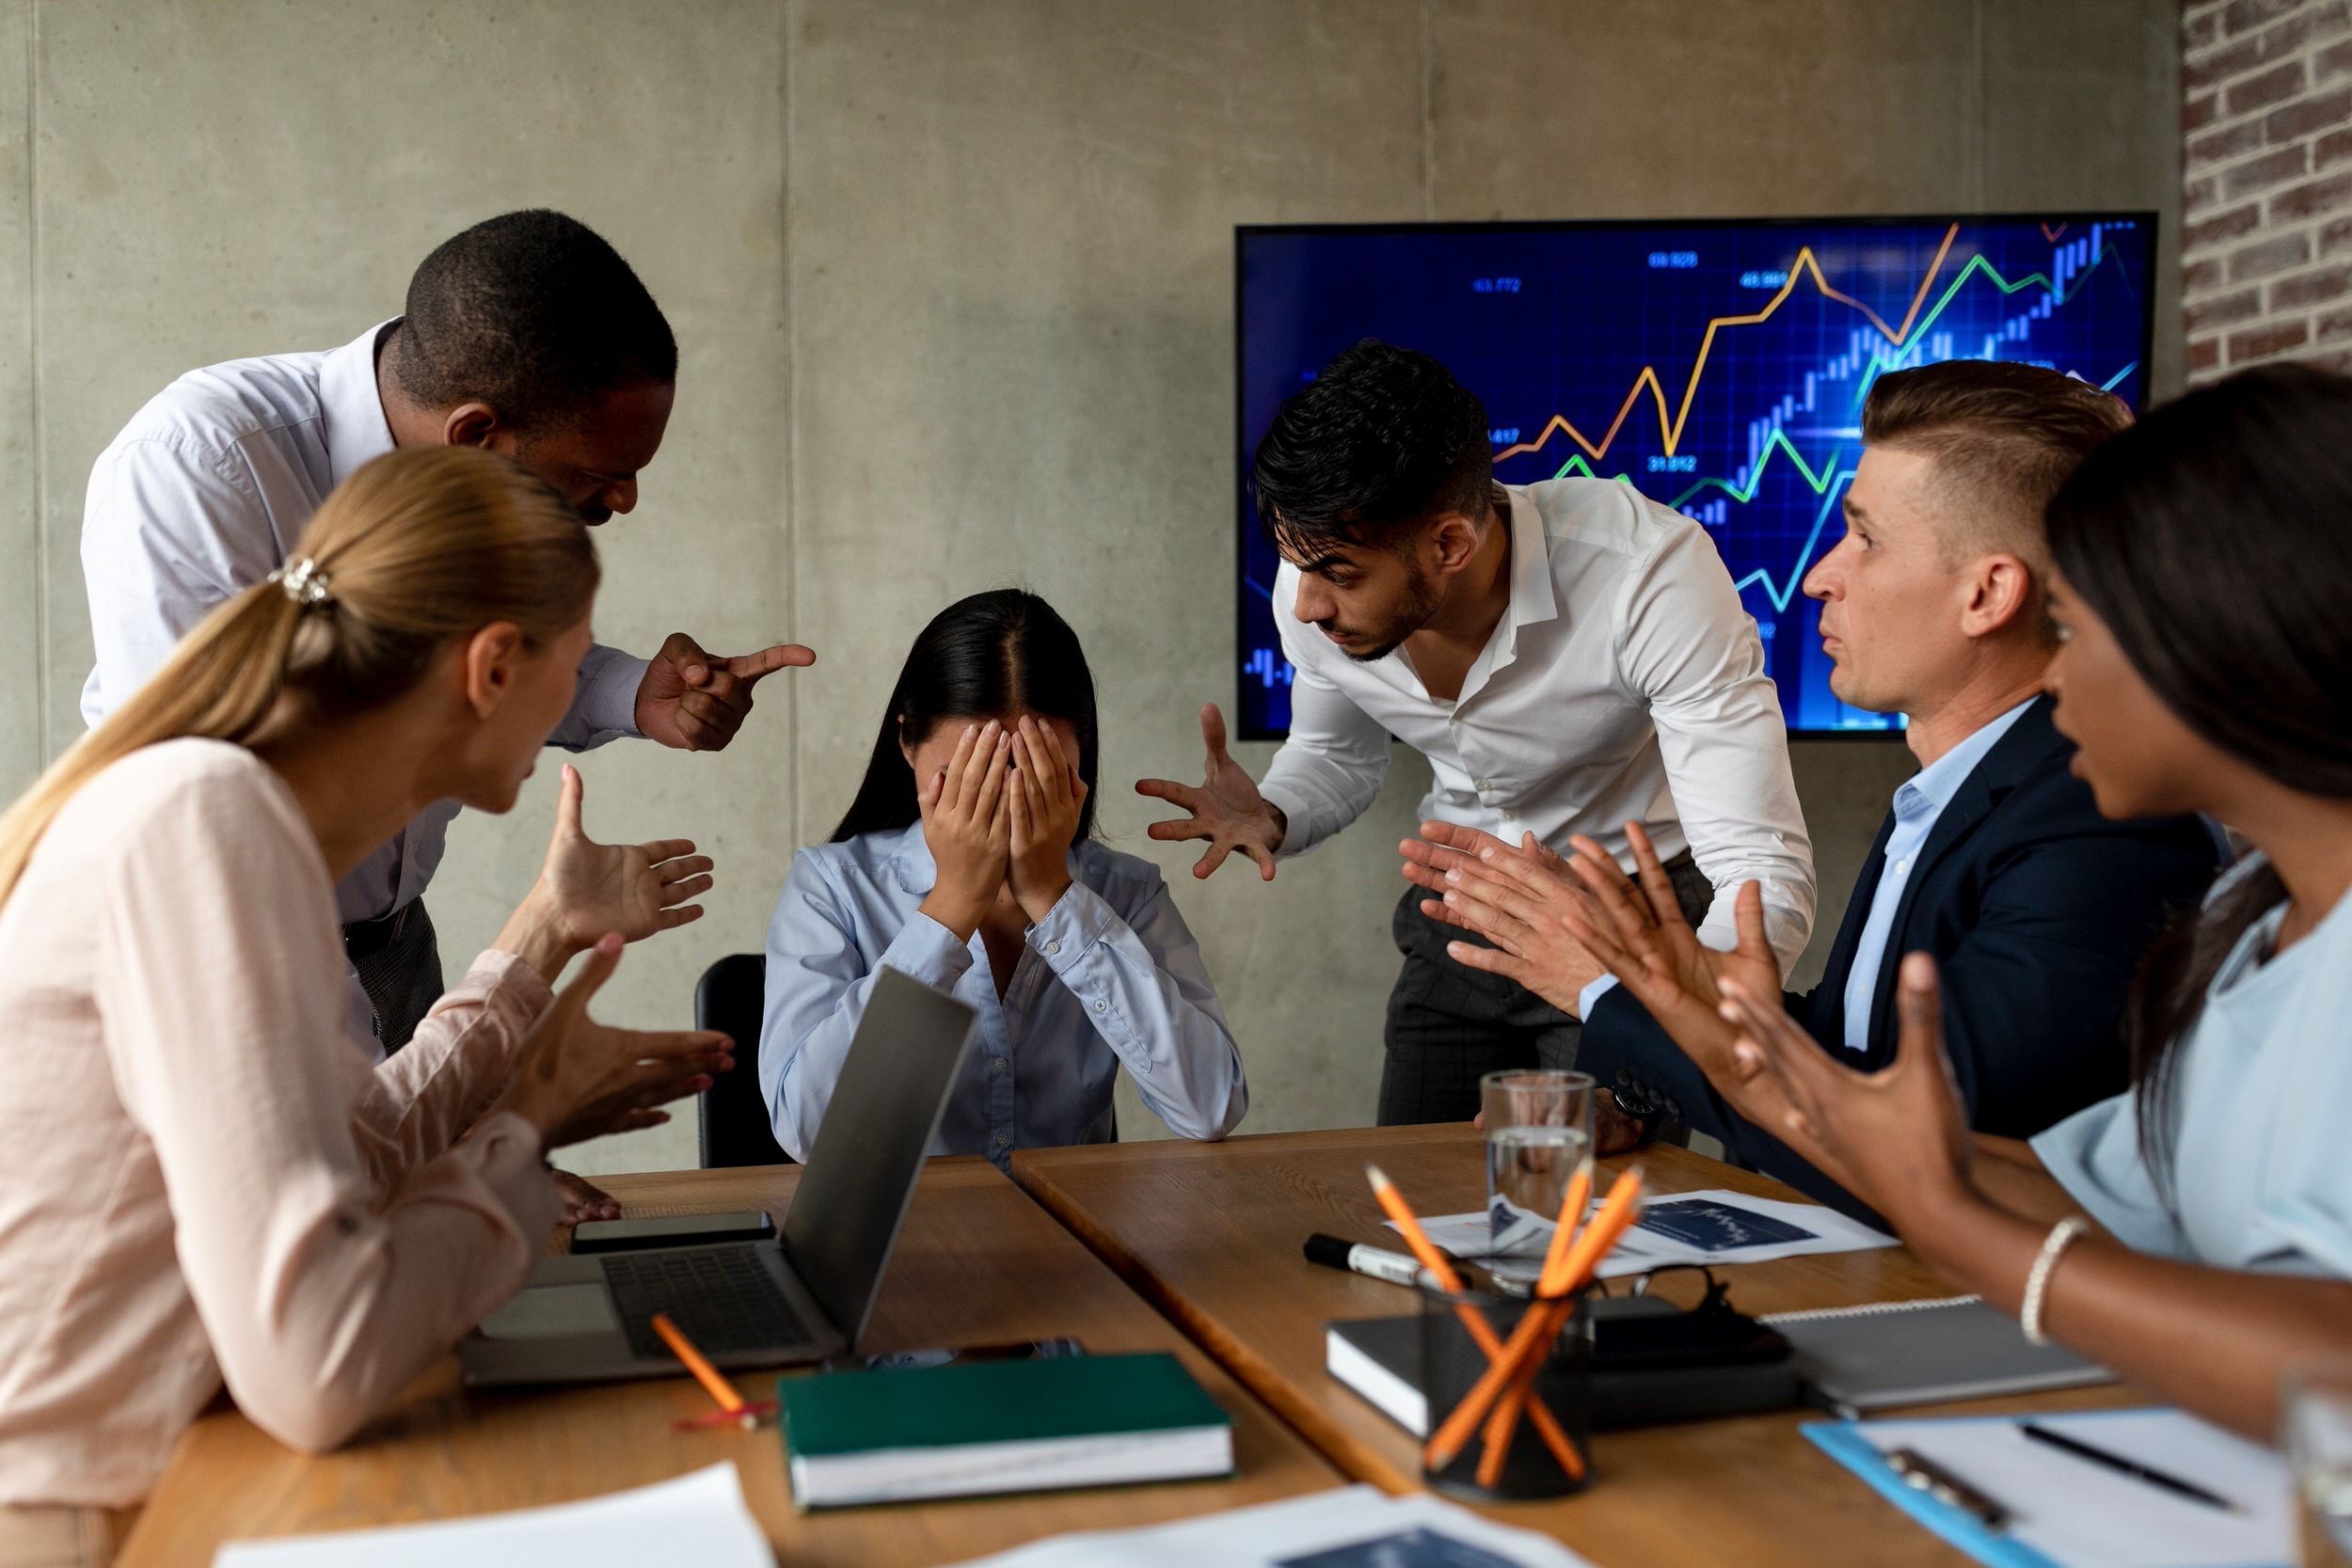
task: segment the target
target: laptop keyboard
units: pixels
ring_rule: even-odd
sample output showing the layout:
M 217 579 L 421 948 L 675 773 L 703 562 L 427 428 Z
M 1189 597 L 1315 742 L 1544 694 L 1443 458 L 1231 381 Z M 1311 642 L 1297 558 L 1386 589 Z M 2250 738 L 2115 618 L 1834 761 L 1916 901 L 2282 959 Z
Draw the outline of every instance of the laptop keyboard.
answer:
M 655 1312 L 665 1313 L 698 1349 L 710 1355 L 779 1349 L 805 1343 L 810 1336 L 768 1272 L 755 1260 L 748 1246 L 738 1245 L 607 1255 L 601 1263 L 631 1349 L 638 1356 L 658 1357 L 672 1354 L 649 1322 Z

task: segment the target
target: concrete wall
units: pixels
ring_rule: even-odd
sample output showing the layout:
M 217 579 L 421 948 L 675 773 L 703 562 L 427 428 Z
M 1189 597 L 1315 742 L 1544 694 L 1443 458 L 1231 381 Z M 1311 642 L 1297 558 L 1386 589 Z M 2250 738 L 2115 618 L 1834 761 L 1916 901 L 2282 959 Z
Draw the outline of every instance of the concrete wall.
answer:
M 246 0 L 0 0 L 0 787 L 16 788 L 72 737 L 90 646 L 74 546 L 88 463 L 137 404 L 183 368 L 239 355 L 337 344 L 394 309 L 415 260 L 466 222 L 525 203 L 561 206 L 601 229 L 639 268 L 676 325 L 684 356 L 676 418 L 637 514 L 608 528 L 603 635 L 639 649 L 681 626 L 730 647 L 790 633 L 821 650 L 818 669 L 771 682 L 746 736 L 716 758 L 616 745 L 587 759 L 590 830 L 612 837 L 690 832 L 722 859 L 706 922 L 632 952 L 600 1011 L 618 1022 L 678 1021 L 704 963 L 754 946 L 792 847 L 825 832 L 855 780 L 894 672 L 919 621 L 961 593 L 1023 580 L 1057 601 L 1089 643 L 1105 700 L 1104 823 L 1114 843 L 1159 857 L 1203 943 L 1250 1065 L 1254 1131 L 1361 1122 L 1373 1106 L 1397 839 L 1426 774 L 1404 755 L 1373 818 L 1269 887 L 1229 873 L 1203 886 L 1145 839 L 1133 777 L 1197 769 L 1196 705 L 1231 699 L 1231 226 L 1262 221 L 1820 213 L 2142 205 L 2178 211 L 2177 20 L 2169 0 L 1671 0 L 1521 4 L 1446 0 L 1175 0 L 1117 8 L 1069 0 L 491 0 L 461 10 L 407 0 L 347 8 Z M 548 817 L 545 777 L 510 819 L 465 819 L 433 899 L 447 951 L 462 961 L 528 883 Z M 1802 746 L 1797 769 L 1821 853 L 1826 932 L 1908 754 L 1883 741 Z M 690 1127 L 581 1153 L 583 1168 L 691 1163 Z M 2164 300 L 2159 384 L 2180 380 L 2177 301 Z

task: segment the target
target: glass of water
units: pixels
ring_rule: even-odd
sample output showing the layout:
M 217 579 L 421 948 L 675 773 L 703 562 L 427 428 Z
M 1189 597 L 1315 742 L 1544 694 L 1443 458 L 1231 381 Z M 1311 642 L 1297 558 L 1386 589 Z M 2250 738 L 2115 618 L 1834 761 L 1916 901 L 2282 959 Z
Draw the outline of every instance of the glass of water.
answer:
M 1593 1157 L 1594 1077 L 1582 1072 L 1550 1069 L 1514 1069 L 1485 1074 L 1480 1083 L 1487 1161 L 1487 1203 L 1493 1272 L 1505 1280 L 1534 1280 L 1571 1180 L 1581 1171 L 1590 1175 Z
M 2300 1529 L 2300 1562 L 2307 1568 L 2352 1568 L 2352 1361 L 2336 1360 L 2302 1368 L 2288 1377 L 2282 1398 L 2282 1442 L 2293 1471 Z

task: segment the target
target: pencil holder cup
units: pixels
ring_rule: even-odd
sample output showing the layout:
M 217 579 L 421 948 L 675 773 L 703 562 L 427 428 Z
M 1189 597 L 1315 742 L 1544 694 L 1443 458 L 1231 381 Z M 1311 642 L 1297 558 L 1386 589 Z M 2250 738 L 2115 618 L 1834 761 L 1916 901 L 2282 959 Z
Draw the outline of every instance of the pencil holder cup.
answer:
M 1464 1318 L 1472 1313 L 1487 1325 L 1494 1344 L 1509 1346 L 1524 1314 L 1568 1308 L 1544 1354 L 1529 1399 L 1519 1411 L 1498 1467 L 1487 1457 L 1488 1411 L 1481 1415 L 1455 1454 L 1440 1467 L 1431 1468 L 1424 1449 L 1423 1479 L 1434 1490 L 1479 1502 L 1553 1498 L 1581 1491 L 1590 1481 L 1590 1413 L 1591 1324 L 1582 1292 L 1568 1305 L 1474 1291 L 1447 1291 L 1425 1287 L 1421 1293 L 1421 1387 L 1427 1414 L 1426 1437 L 1435 1437 L 1447 1420 L 1479 1386 L 1493 1363 Z

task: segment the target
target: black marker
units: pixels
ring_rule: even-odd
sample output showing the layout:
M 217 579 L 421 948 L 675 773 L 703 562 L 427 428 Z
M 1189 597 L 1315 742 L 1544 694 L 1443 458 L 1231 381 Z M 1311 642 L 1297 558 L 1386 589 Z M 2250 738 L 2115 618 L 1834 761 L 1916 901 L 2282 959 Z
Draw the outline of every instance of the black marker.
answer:
M 1304 1245 L 1304 1254 L 1308 1261 L 1410 1288 L 1422 1286 L 1436 1289 L 1436 1281 L 1410 1256 L 1359 1243 L 1355 1243 L 1323 1233 L 1311 1234 Z
M 2026 1437 L 2205 1505 L 2234 1513 L 2245 1512 L 2237 1503 L 2196 1484 L 2028 1420 L 2019 1422 L 2019 1429 Z

